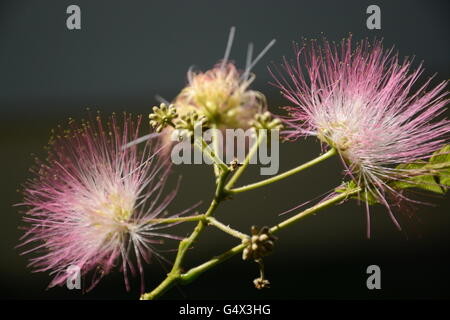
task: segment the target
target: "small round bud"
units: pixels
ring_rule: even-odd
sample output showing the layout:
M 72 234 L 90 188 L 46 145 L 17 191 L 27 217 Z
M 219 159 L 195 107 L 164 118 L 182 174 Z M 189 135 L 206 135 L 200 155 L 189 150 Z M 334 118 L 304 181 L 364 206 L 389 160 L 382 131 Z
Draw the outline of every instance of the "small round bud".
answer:
M 230 171 L 234 171 L 239 167 L 242 165 L 237 161 L 239 160 L 235 159 L 233 160 L 232 160 L 229 167 Z
M 272 119 L 272 116 L 270 112 L 266 111 L 267 112 L 256 114 L 254 118 L 254 119 L 249 122 L 250 126 L 258 130 L 262 129 L 269 130 L 278 130 L 282 129 L 283 126 L 280 119 L 278 118 Z
M 270 284 L 269 280 L 261 278 L 258 278 L 253 281 L 255 288 L 259 289 L 270 288 Z
M 155 105 L 152 109 L 153 113 L 149 114 L 150 124 L 158 133 L 162 131 L 165 127 L 169 125 L 174 127 L 173 120 L 178 117 L 177 112 L 175 106 L 171 105 L 168 106 L 162 102 L 159 107 Z
M 252 236 L 248 239 L 247 239 L 242 242 L 248 246 L 244 250 L 243 255 L 243 259 L 247 260 L 251 259 L 258 260 L 267 255 L 271 253 L 274 247 L 276 237 L 270 234 L 270 228 L 264 227 L 259 230 L 253 225 L 251 229 Z

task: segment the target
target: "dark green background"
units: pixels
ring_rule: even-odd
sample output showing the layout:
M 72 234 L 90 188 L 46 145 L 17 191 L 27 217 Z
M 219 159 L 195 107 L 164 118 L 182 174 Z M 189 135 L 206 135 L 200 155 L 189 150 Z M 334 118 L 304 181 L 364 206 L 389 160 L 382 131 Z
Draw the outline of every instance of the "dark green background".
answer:
M 43 156 L 50 129 L 68 118 L 85 116 L 85 106 L 100 110 L 105 114 L 122 110 L 146 114 L 155 102 L 155 93 L 170 99 L 186 84 L 186 72 L 191 64 L 206 70 L 222 57 L 230 25 L 237 26 L 237 35 L 231 56 L 243 67 L 247 42 L 253 41 L 258 52 L 271 38 L 277 38 L 277 44 L 254 70 L 257 75 L 253 88 L 267 93 L 271 111 L 287 103 L 279 97 L 278 91 L 268 85 L 269 77 L 265 66 L 272 60 L 279 61 L 284 54 L 291 55 L 291 41 L 306 37 L 320 37 L 322 32 L 329 40 L 338 40 L 352 32 L 356 40 L 366 37 L 384 37 L 386 46 L 395 45 L 402 55 L 416 55 L 417 62 L 425 59 L 424 79 L 438 71 L 438 82 L 449 78 L 449 1 L 140 1 L 0 1 L 0 151 L 1 185 L 0 297 L 4 299 L 97 298 L 137 298 L 139 293 L 138 281 L 134 279 L 132 293 L 125 292 L 121 274 L 117 272 L 108 276 L 91 292 L 85 295 L 65 288 L 45 289 L 50 280 L 48 274 L 33 274 L 26 267 L 27 261 L 15 247 L 20 236 L 20 213 L 12 205 L 22 200 L 16 190 L 30 175 L 27 169 L 33 162 L 32 153 Z M 259 291 L 253 288 L 252 281 L 257 275 L 256 265 L 236 257 L 205 274 L 189 286 L 171 290 L 163 298 L 194 298 L 357 299 L 449 298 L 449 251 L 450 205 L 448 196 L 431 199 L 437 207 L 421 207 L 412 218 L 400 217 L 404 232 L 397 231 L 381 206 L 373 209 L 373 238 L 365 240 L 365 210 L 354 202 L 324 211 L 280 233 L 275 253 L 266 259 L 267 274 L 272 283 L 272 289 Z M 337 159 L 331 159 L 310 170 L 260 190 L 247 193 L 223 204 L 217 213 L 223 221 L 247 231 L 252 224 L 270 225 L 282 219 L 278 214 L 331 189 L 341 182 L 342 167 Z M 203 199 L 203 210 L 212 196 L 213 181 L 210 167 L 186 165 L 176 168 L 174 175 L 183 174 L 183 182 L 178 197 L 171 207 L 174 212 Z M 235 240 L 215 231 L 204 234 L 186 261 L 190 267 L 236 244 Z M 286 170 L 317 155 L 320 150 L 317 142 L 307 140 L 281 146 L 281 170 Z M 82 9 L 82 31 L 68 31 L 65 26 L 66 6 L 77 3 Z M 370 31 L 365 28 L 366 7 L 377 3 L 382 9 L 382 31 Z M 382 271 L 382 291 L 368 291 L 365 285 L 367 265 L 378 264 Z M 149 289 L 163 279 L 164 271 L 156 261 L 146 268 L 146 282 Z M 259 180 L 257 168 L 252 168 L 240 183 Z M 187 234 L 192 225 L 183 225 L 178 230 L 181 235 Z

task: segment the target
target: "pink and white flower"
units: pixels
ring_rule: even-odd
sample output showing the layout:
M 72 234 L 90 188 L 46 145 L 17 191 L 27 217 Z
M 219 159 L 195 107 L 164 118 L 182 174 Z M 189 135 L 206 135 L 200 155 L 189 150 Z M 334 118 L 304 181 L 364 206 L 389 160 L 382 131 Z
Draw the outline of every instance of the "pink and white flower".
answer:
M 296 45 L 296 59 L 292 61 L 284 60 L 281 69 L 275 67 L 271 72 L 275 80 L 274 84 L 293 105 L 286 108 L 290 114 L 284 119 L 289 128 L 286 133 L 287 137 L 295 139 L 304 136 L 316 136 L 323 144 L 336 149 L 341 157 L 348 173 L 359 186 L 363 187 L 366 197 L 370 196 L 385 205 L 388 209 L 394 223 L 399 226 L 386 200 L 392 196 L 405 197 L 390 186 L 388 182 L 394 180 L 406 180 L 410 177 L 419 174 L 418 170 L 396 167 L 397 165 L 416 163 L 426 159 L 448 142 L 450 122 L 440 117 L 445 110 L 449 100 L 445 89 L 447 82 L 441 82 L 429 90 L 431 79 L 416 88 L 417 82 L 423 71 L 422 64 L 413 72 L 411 59 L 405 59 L 401 62 L 393 49 L 384 50 L 381 41 L 370 42 L 363 40 L 353 49 L 351 37 L 342 41 L 339 45 L 331 44 L 326 41 L 321 45 L 314 41 L 300 48 Z
M 161 232 L 167 225 L 152 223 L 150 220 L 165 215 L 165 210 L 176 194 L 176 189 L 163 197 L 165 183 L 171 167 L 170 159 L 160 156 L 161 145 L 149 140 L 140 151 L 136 145 L 124 149 L 128 142 L 139 137 L 141 118 L 134 121 L 130 115 L 124 114 L 123 124 L 119 124 L 114 114 L 105 126 L 99 115 L 95 120 L 83 121 L 80 125 L 71 119 L 68 130 L 58 129 L 49 142 L 48 158 L 44 161 L 38 161 L 37 166 L 33 171 L 36 177 L 25 184 L 23 204 L 28 208 L 23 219 L 27 226 L 20 246 L 33 246 L 26 253 L 36 253 L 29 264 L 37 272 L 50 272 L 54 277 L 49 286 L 62 285 L 68 278 L 67 270 L 69 266 L 77 266 L 81 271 L 82 276 L 92 276 L 92 282 L 88 290 L 97 284 L 104 274 L 108 274 L 117 264 L 124 274 L 126 288 L 129 289 L 128 273 L 140 272 L 143 291 L 143 262 L 149 262 L 151 256 L 162 257 L 155 248 L 165 238 L 178 238 L 172 235 Z

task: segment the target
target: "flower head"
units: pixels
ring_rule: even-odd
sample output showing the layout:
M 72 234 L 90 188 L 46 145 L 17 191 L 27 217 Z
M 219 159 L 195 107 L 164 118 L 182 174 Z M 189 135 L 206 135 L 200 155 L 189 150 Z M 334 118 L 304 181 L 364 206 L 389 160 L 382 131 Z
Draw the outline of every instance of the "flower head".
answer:
M 161 217 L 177 191 L 173 191 L 164 197 L 162 195 L 171 164 L 170 159 L 159 156 L 160 145 L 147 142 L 143 150 L 138 150 L 136 145 L 124 148 L 129 141 L 139 136 L 141 117 L 135 122 L 130 115 L 125 114 L 122 126 L 113 114 L 106 126 L 98 115 L 95 120 L 84 121 L 79 125 L 71 119 L 68 130 L 58 129 L 50 141 L 47 161 L 38 161 L 34 172 L 37 176 L 25 185 L 23 205 L 28 207 L 23 221 L 28 225 L 21 245 L 35 245 L 27 252 L 35 252 L 36 256 L 32 258 L 30 264 L 36 271 L 49 272 L 55 276 L 48 287 L 64 284 L 68 277 L 67 269 L 71 266 L 77 266 L 81 271 L 82 276 L 92 275 L 92 283 L 89 290 L 118 264 L 124 274 L 126 287 L 129 288 L 127 273 L 139 271 L 143 286 L 143 261 L 148 262 L 151 256 L 161 257 L 157 252 L 155 246 L 161 242 L 162 238 L 177 238 L 159 231 L 168 225 L 152 223 L 151 219 Z
M 222 130 L 239 128 L 246 129 L 251 127 L 250 123 L 256 115 L 264 112 L 267 108 L 266 98 L 261 92 L 249 89 L 256 76 L 251 72 L 253 68 L 265 54 L 274 44 L 274 39 L 253 59 L 253 44 L 249 44 L 245 69 L 240 71 L 229 58 L 234 38 L 235 30 L 232 26 L 223 59 L 211 69 L 204 72 L 196 72 L 191 69 L 187 73 L 188 83 L 171 103 L 176 109 L 176 113 L 181 117 L 195 113 L 212 127 Z M 163 131 L 162 138 L 165 142 L 170 142 L 174 128 L 167 125 Z M 169 103 L 160 97 L 161 102 Z
M 185 114 L 191 111 L 196 111 L 201 115 L 206 117 L 209 122 L 223 128 L 243 128 L 248 127 L 248 122 L 258 113 L 265 109 L 265 98 L 262 93 L 249 89 L 250 84 L 254 81 L 254 76 L 244 77 L 243 72 L 239 72 L 233 63 L 228 62 L 224 64 L 219 64 L 212 69 L 205 72 L 196 73 L 190 70 L 188 74 L 189 83 L 175 99 L 174 104 L 180 114 Z
M 296 47 L 296 60 L 291 62 L 285 59 L 280 72 L 274 73 L 275 83 L 282 93 L 294 106 L 286 108 L 290 115 L 284 119 L 290 128 L 287 132 L 287 137 L 294 138 L 311 135 L 319 138 L 322 143 L 337 150 L 353 180 L 365 190 L 365 201 L 369 197 L 387 206 L 395 223 L 398 225 L 391 213 L 386 199 L 388 194 L 400 196 L 389 183 L 394 180 L 404 181 L 424 173 L 405 164 L 419 163 L 429 158 L 448 141 L 450 127 L 448 119 L 437 119 L 444 111 L 448 101 L 445 81 L 428 90 L 431 78 L 415 91 L 413 87 L 423 71 L 422 66 L 411 72 L 411 60 L 407 59 L 401 62 L 393 50 L 384 50 L 381 41 L 374 41 L 372 45 L 366 40 L 361 42 L 353 49 L 350 37 L 338 45 L 330 44 L 325 40 L 322 46 L 313 40 L 310 46 Z

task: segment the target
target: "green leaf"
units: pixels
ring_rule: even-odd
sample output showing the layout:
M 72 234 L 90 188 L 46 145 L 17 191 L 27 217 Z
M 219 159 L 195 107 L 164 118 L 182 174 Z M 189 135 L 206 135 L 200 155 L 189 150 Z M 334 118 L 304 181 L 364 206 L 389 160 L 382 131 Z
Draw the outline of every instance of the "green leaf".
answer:
M 450 166 L 450 145 L 446 145 L 441 149 L 435 152 L 428 162 L 431 164 L 446 164 L 449 168 Z
M 424 161 L 422 162 L 411 163 L 409 164 L 401 164 L 396 168 L 403 170 L 408 170 L 410 174 L 417 174 L 410 177 L 407 177 L 402 180 L 393 181 L 390 185 L 396 189 L 400 189 L 415 188 L 422 189 L 427 191 L 441 194 L 445 193 L 437 182 L 433 174 L 419 174 L 426 171 L 428 163 Z
M 430 157 L 429 166 L 433 169 L 438 170 L 438 174 L 439 184 L 450 188 L 450 145 L 446 145 L 441 149 L 435 152 L 431 158 Z
M 440 186 L 436 181 L 434 175 L 421 175 L 412 177 L 405 181 L 396 181 L 391 184 L 395 189 L 399 189 L 416 188 L 436 193 L 443 194 L 444 192 Z
M 447 189 L 450 188 L 450 169 L 445 169 L 447 170 L 441 170 L 439 174 L 439 183 L 442 185 L 447 187 Z

